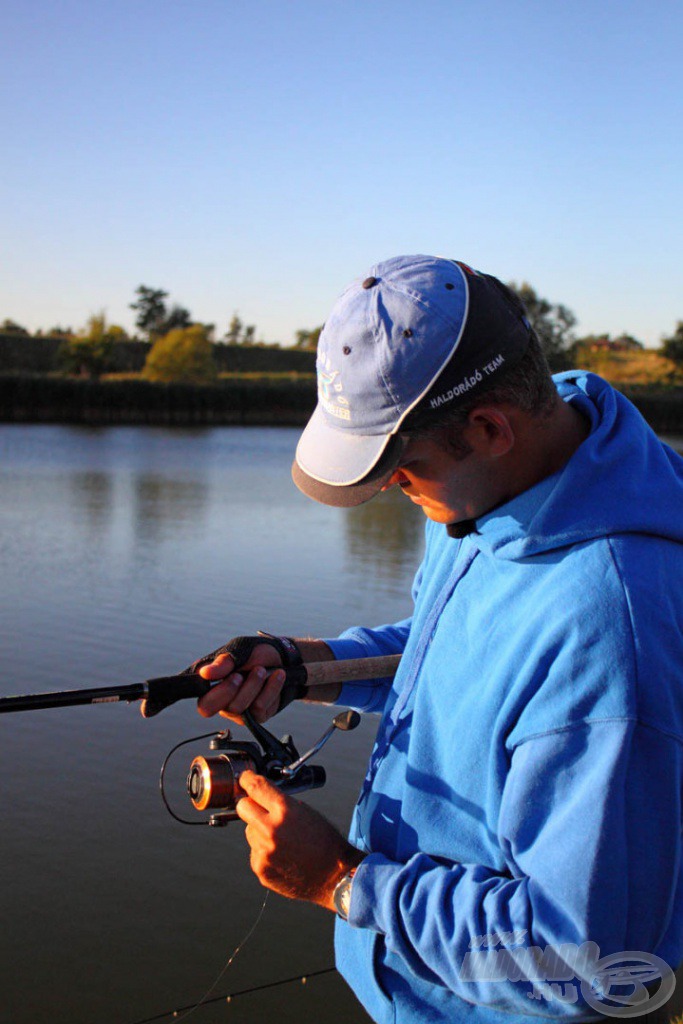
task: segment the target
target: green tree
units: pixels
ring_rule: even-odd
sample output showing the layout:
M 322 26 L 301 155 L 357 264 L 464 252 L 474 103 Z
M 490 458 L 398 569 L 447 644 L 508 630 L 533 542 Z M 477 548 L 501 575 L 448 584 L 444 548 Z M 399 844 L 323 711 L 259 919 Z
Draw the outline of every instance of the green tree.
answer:
M 186 308 L 175 305 L 168 312 L 159 325 L 157 331 L 158 335 L 165 334 L 174 329 L 184 329 L 192 325 L 192 320 L 190 312 Z
M 538 295 L 534 288 L 525 281 L 519 286 L 514 282 L 509 282 L 508 287 L 518 296 L 525 306 L 529 320 L 538 337 L 552 370 L 565 369 L 569 367 L 572 346 L 574 342 L 573 329 L 577 321 L 572 311 L 562 304 L 558 303 L 554 304 Z
M 241 338 L 242 338 L 243 324 L 238 314 L 234 313 L 229 325 L 228 329 L 225 334 L 224 339 L 227 344 L 234 345 L 240 344 Z
M 146 379 L 163 382 L 210 383 L 217 378 L 217 368 L 214 361 L 213 350 L 206 328 L 200 324 L 194 324 L 188 327 L 175 329 L 160 337 L 153 345 L 147 357 L 143 373 Z
M 37 332 L 37 335 L 46 337 L 59 338 L 65 340 L 71 339 L 74 335 L 74 330 L 70 327 L 63 327 L 60 325 L 56 325 L 42 332 Z
M 149 341 L 153 341 L 157 337 L 164 333 L 163 326 L 167 316 L 167 308 L 164 300 L 169 296 L 165 290 L 151 288 L 141 284 L 136 290 L 139 300 L 130 304 L 130 308 L 137 311 L 136 326 L 147 335 Z
M 678 364 L 683 366 L 683 321 L 678 321 L 675 332 L 672 336 L 663 339 L 662 350 L 662 354 L 667 358 Z
M 117 342 L 126 342 L 131 340 L 127 331 L 122 327 L 116 324 L 108 325 L 107 332 L 112 341 Z
M 6 318 L 0 325 L 0 334 L 10 334 L 20 336 L 30 336 L 30 332 L 25 328 L 12 320 Z
M 105 313 L 90 317 L 86 327 L 73 336 L 66 338 L 61 344 L 58 351 L 58 360 L 65 372 L 93 378 L 99 377 L 109 367 L 114 343 L 126 334 L 124 330 L 116 325 L 107 326 Z
M 295 338 L 294 348 L 302 350 L 314 350 L 316 349 L 320 334 L 324 326 L 322 325 L 311 330 L 301 329 L 296 331 Z

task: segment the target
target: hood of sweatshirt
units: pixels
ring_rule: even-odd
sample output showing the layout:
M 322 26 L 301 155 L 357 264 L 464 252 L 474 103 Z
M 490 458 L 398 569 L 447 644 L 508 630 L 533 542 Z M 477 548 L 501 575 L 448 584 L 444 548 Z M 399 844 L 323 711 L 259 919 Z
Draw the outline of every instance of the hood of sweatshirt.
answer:
M 582 371 L 570 371 L 554 377 L 561 398 L 576 406 L 591 422 L 590 434 L 561 470 L 477 521 L 477 532 L 470 535 L 472 542 L 484 552 L 503 559 L 515 560 L 608 535 L 629 533 L 648 534 L 683 543 L 683 458 L 659 440 L 633 405 L 599 376 Z

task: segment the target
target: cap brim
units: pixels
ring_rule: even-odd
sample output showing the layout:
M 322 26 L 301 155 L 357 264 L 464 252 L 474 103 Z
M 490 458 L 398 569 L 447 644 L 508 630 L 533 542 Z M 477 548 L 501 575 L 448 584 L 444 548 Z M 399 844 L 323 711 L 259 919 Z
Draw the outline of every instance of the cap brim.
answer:
M 326 438 L 329 443 L 326 478 L 322 479 L 312 472 L 305 455 L 311 455 L 311 449 L 304 441 L 309 428 L 313 425 L 313 416 L 300 442 L 292 468 L 292 477 L 297 487 L 307 496 L 321 503 L 336 507 L 353 507 L 369 500 L 377 494 L 388 481 L 399 463 L 405 442 L 399 435 L 354 436 L 331 430 L 325 423 L 323 431 L 316 436 L 316 451 Z M 329 465 L 334 467 L 336 479 L 330 480 Z M 369 460 L 371 468 L 362 473 Z

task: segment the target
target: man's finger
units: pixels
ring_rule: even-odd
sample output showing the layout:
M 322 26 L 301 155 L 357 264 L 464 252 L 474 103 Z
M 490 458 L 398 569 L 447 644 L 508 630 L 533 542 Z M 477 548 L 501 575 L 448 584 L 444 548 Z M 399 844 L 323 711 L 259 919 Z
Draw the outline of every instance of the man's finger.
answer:
M 236 673 L 223 680 L 215 685 L 203 696 L 198 700 L 197 709 L 202 717 L 211 717 L 231 704 L 243 681 L 241 674 Z
M 258 721 L 263 721 L 276 712 L 279 706 L 280 694 L 287 675 L 283 670 L 279 669 L 272 672 L 266 680 L 261 691 L 254 701 L 251 710 Z
M 247 674 L 244 668 L 240 670 L 244 680 L 242 684 L 234 694 L 229 707 L 223 708 L 235 714 L 240 714 L 249 708 L 259 695 L 265 684 L 268 671 L 264 666 L 257 666 Z
M 247 796 L 243 796 L 236 800 L 235 806 L 235 810 L 240 819 L 246 824 L 259 831 L 259 826 L 263 825 L 269 817 L 269 812 L 254 800 Z
M 239 777 L 239 784 L 250 799 L 270 813 L 275 812 L 282 812 L 288 800 L 283 793 L 263 776 L 248 770 L 241 773 Z
M 217 657 L 214 661 L 209 664 L 202 666 L 199 670 L 199 674 L 207 680 L 212 681 L 224 678 L 234 670 L 235 664 L 233 656 L 229 653 L 223 653 Z

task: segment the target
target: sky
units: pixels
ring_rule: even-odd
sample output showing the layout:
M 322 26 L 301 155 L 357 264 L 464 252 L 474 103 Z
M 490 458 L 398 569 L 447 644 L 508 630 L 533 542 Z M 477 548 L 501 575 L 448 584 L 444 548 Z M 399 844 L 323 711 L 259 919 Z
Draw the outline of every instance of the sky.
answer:
M 660 0 L 313 0 L 3 0 L 0 36 L 0 314 L 32 330 L 58 325 L 78 327 L 99 312 L 132 331 L 136 286 L 162 288 L 198 320 L 215 323 L 220 338 L 235 312 L 265 341 L 293 342 L 296 330 L 316 327 L 350 279 L 366 276 L 373 263 L 404 252 L 455 257 L 506 281 L 528 282 L 548 301 L 565 303 L 578 318 L 577 333 L 629 333 L 653 347 L 683 319 L 683 1 Z

